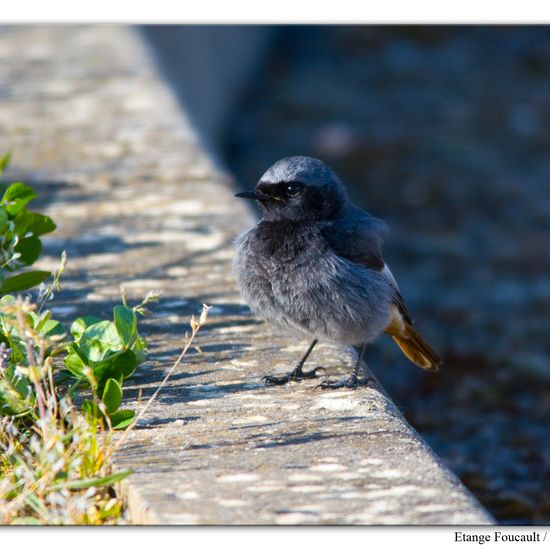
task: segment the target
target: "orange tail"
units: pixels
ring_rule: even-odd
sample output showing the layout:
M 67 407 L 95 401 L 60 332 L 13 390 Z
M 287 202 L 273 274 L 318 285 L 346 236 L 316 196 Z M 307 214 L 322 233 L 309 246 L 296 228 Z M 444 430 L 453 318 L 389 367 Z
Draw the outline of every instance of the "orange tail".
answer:
M 437 371 L 442 361 L 436 352 L 430 347 L 413 327 L 404 319 L 395 307 L 394 314 L 390 323 L 385 330 L 386 333 L 392 336 L 406 357 L 416 365 L 424 369 L 431 371 Z

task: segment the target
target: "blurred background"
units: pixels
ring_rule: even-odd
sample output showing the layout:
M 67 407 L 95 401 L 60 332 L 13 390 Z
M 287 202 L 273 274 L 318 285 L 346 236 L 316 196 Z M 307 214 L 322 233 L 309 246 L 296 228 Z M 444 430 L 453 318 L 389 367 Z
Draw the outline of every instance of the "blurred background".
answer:
M 550 523 L 550 131 L 550 27 L 352 26 L 185 27 L 142 28 L 182 101 L 193 105 L 204 140 L 243 188 L 252 188 L 266 169 L 281 157 L 301 154 L 321 158 L 338 172 L 356 203 L 390 223 L 392 230 L 385 243 L 385 257 L 399 283 L 416 325 L 446 362 L 436 376 L 409 365 L 391 339 L 382 337 L 371 347 L 367 361 L 407 419 L 501 523 Z M 247 71 L 231 60 L 245 58 Z

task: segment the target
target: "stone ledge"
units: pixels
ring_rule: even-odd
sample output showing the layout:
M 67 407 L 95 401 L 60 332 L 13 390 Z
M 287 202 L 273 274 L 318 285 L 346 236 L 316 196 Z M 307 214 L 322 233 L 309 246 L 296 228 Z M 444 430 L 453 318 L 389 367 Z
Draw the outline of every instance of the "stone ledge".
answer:
M 203 150 L 192 127 L 154 65 L 136 29 L 115 26 L 59 27 L 36 26 L 0 28 L 0 131 L 16 152 L 12 174 L 33 180 L 46 200 L 45 210 L 60 226 L 47 243 L 42 268 L 54 267 L 61 249 L 68 249 L 69 265 L 57 314 L 92 313 L 107 315 L 119 296 L 118 285 L 124 284 L 131 299 L 140 299 L 148 290 L 161 289 L 164 296 L 145 326 L 152 358 L 140 368 L 124 397 L 130 407 L 151 395 L 179 352 L 190 314 L 199 312 L 201 303 L 213 305 L 210 321 L 197 342 L 203 353 L 190 353 L 146 415 L 144 423 L 131 433 L 115 458 L 115 468 L 132 467 L 136 472 L 122 484 L 132 522 L 148 524 L 490 524 L 493 520 L 405 421 L 381 387 L 329 392 L 315 390 L 316 381 L 269 389 L 259 383 L 262 375 L 289 368 L 303 349 L 303 343 L 283 338 L 251 318 L 238 295 L 231 269 L 234 236 L 255 222 L 252 213 L 234 197 L 229 180 Z M 311 360 L 324 365 L 331 376 L 346 370 L 339 352 L 328 346 L 319 346 Z

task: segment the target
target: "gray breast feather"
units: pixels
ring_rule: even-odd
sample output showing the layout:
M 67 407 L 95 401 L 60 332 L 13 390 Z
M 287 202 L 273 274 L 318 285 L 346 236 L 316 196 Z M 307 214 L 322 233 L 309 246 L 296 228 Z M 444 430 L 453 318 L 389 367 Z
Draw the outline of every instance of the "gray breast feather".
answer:
M 380 272 L 354 263 L 338 256 L 319 234 L 295 235 L 297 241 L 307 239 L 307 247 L 301 248 L 302 252 L 297 258 L 285 256 L 284 261 L 275 254 L 268 256 L 258 249 L 263 247 L 253 229 L 239 238 L 236 262 L 236 271 L 243 296 L 255 314 L 285 329 L 341 344 L 355 344 L 371 342 L 389 323 L 393 287 L 386 277 Z

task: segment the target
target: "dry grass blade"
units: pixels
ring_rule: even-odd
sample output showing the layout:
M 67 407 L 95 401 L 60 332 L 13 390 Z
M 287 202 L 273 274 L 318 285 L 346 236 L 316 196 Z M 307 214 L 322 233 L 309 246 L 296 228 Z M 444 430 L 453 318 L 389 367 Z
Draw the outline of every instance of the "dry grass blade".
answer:
M 212 306 L 208 306 L 203 303 L 203 308 L 198 322 L 193 316 L 190 323 L 192 330 L 191 334 L 187 340 L 180 354 L 155 391 L 151 397 L 150 397 L 134 420 L 125 430 L 114 446 L 115 450 L 120 447 L 125 440 L 129 432 L 134 428 L 137 423 L 145 414 L 175 370 L 179 365 L 191 346 L 198 332 L 207 321 L 208 313 Z

